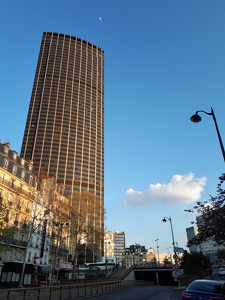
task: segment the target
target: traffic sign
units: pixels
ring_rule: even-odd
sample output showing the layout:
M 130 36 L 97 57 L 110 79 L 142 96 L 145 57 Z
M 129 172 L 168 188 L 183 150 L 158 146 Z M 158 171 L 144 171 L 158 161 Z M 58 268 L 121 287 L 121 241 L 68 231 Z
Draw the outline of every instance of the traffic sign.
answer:
M 174 254 L 173 257 L 174 259 L 178 259 L 178 255 L 176 254 Z
M 173 270 L 172 272 L 172 276 L 175 278 L 180 277 L 182 274 L 183 273 L 179 270 Z
M 58 265 L 56 266 L 55 267 L 55 271 L 60 271 L 60 267 Z
M 181 253 L 185 252 L 184 251 L 184 249 L 180 247 L 174 247 L 174 252 Z

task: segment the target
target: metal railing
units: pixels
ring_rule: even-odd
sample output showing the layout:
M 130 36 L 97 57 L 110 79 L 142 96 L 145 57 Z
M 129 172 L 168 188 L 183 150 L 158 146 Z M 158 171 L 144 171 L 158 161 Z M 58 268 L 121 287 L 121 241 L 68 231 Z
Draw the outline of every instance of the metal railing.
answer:
M 17 186 L 12 182 L 2 178 L 0 178 L 0 182 L 4 185 L 16 191 L 21 194 L 22 194 L 27 197 L 34 200 L 35 199 L 35 195 L 22 189 L 22 188 Z
M 127 280 L 120 281 L 116 281 L 96 283 L 79 284 L 69 285 L 61 285 L 45 287 L 40 287 L 13 289 L 0 289 L 0 299 L 3 300 L 7 299 L 18 300 L 55 300 L 74 299 L 83 297 L 87 297 L 96 295 L 108 293 L 127 288 L 134 286 L 135 282 Z
M 27 246 L 27 242 L 25 241 L 14 239 L 13 239 L 9 241 L 7 237 L 4 237 L 0 236 L 0 243 L 5 243 L 10 245 L 11 246 L 19 246 L 25 248 Z
M 51 251 L 51 252 L 55 252 L 58 251 L 58 253 L 68 254 L 69 252 L 69 250 L 65 248 L 58 247 L 54 245 L 51 245 L 51 249 L 50 247 Z

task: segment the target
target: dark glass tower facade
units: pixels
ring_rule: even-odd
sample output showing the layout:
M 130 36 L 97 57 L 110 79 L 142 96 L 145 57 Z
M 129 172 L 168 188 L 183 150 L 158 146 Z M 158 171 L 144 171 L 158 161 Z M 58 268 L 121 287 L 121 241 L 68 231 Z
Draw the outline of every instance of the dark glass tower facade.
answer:
M 45 32 L 43 35 L 34 82 L 25 130 L 21 152 L 22 157 L 33 161 L 35 169 L 38 173 L 43 172 L 48 176 L 54 176 L 58 182 L 62 183 L 71 191 L 82 191 L 86 190 L 100 197 L 102 203 L 104 198 L 104 50 L 84 40 L 64 34 Z

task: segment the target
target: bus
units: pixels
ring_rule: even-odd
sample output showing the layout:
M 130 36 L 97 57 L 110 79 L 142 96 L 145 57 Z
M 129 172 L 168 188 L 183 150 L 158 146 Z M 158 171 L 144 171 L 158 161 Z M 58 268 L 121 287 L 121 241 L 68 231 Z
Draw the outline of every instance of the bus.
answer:
M 106 262 L 108 263 L 106 265 L 105 262 L 96 262 L 92 263 L 86 263 L 83 265 L 87 268 L 89 268 L 89 270 L 97 268 L 96 269 L 104 270 L 107 269 L 107 270 L 112 272 L 115 268 L 115 263 L 113 262 L 114 263 L 110 262 Z

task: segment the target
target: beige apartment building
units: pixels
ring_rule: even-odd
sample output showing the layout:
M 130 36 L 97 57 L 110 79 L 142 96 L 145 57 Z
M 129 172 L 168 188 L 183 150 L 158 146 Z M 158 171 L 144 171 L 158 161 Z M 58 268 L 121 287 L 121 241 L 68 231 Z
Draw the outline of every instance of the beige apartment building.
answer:
M 1 251 L 1 255 L 4 265 L 2 271 L 1 283 L 5 285 L 10 282 L 19 280 L 19 273 L 14 271 L 16 270 L 21 271 L 23 258 L 24 258 L 25 250 L 28 244 L 27 237 L 27 231 L 32 214 L 33 205 L 35 200 L 36 186 L 36 179 L 32 162 L 26 161 L 25 159 L 18 156 L 17 152 L 10 149 L 10 143 L 0 143 L 0 193 L 3 200 L 3 204 L 6 207 L 5 220 L 3 227 L 6 226 L 14 228 L 14 233 L 11 240 L 2 240 L 1 244 L 6 243 L 10 245 L 7 251 Z M 33 265 L 28 263 L 26 267 L 26 272 L 25 281 L 28 280 L 33 272 Z
M 0 286 L 17 287 L 21 279 L 21 285 L 30 286 L 33 281 L 35 285 L 45 285 L 53 281 L 56 276 L 55 268 L 59 267 L 58 277 L 68 278 L 73 268 L 72 264 L 68 262 L 69 249 L 70 243 L 70 221 L 71 202 L 68 197 L 68 194 L 63 185 L 56 182 L 55 178 L 50 177 L 42 179 L 38 184 L 34 171 L 33 163 L 18 156 L 17 152 L 10 150 L 10 143 L 0 143 L 0 194 L 3 202 L 5 213 L 2 227 L 9 227 L 13 229 L 13 234 L 8 238 L 2 236 L 0 240 L 1 257 L 2 259 L 0 264 L 1 274 Z M 8 245 L 7 250 L 1 246 L 6 244 Z

